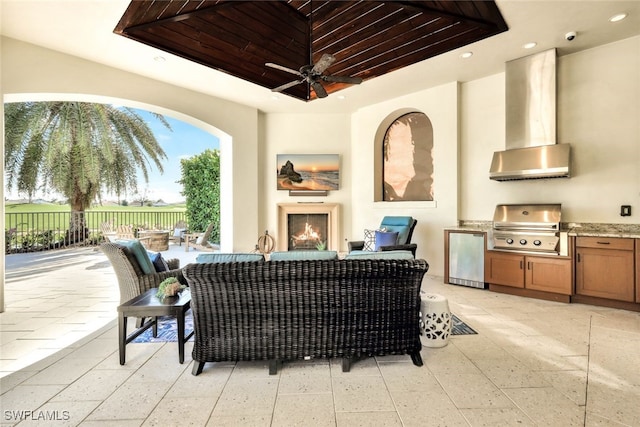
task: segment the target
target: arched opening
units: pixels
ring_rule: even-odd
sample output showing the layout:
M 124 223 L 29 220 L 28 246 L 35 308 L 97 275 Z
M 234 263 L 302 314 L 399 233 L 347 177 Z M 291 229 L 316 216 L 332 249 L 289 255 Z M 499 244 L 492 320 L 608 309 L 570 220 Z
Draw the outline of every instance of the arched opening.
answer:
M 233 216 L 232 165 L 232 137 L 214 126 L 180 112 L 157 106 L 125 99 L 83 94 L 12 94 L 4 96 L 4 102 L 50 101 L 57 100 L 115 104 L 157 113 L 183 122 L 202 130 L 216 137 L 219 142 L 219 147 L 221 160 L 220 169 L 221 176 L 220 181 L 221 192 L 220 197 L 220 245 L 222 250 L 233 248 L 232 223 Z M 3 197 L 6 191 L 3 186 Z

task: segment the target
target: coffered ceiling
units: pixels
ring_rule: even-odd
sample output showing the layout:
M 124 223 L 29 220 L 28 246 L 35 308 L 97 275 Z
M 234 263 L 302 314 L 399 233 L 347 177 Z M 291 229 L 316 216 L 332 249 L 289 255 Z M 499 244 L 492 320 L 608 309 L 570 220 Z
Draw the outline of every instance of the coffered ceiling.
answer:
M 336 59 L 326 72 L 332 75 L 357 77 L 366 80 L 371 79 L 508 30 L 507 26 L 494 1 L 355 1 L 331 0 L 232 1 L 219 0 L 195 1 L 135 0 L 131 2 L 115 29 L 115 33 L 267 88 L 275 88 L 299 77 L 280 69 L 266 67 L 265 63 L 274 63 L 296 71 L 307 64 L 316 64 L 323 54 L 332 54 Z M 308 81 L 285 89 L 287 94 L 303 101 L 318 98 Z M 340 82 L 323 82 L 323 86 L 329 94 L 348 86 Z

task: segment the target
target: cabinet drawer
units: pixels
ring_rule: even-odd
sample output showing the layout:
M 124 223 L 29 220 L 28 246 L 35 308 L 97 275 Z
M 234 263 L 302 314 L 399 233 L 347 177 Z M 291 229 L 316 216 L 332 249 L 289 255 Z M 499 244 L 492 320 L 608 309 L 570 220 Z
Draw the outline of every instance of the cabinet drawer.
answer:
M 632 250 L 634 249 L 634 239 L 626 238 L 617 238 L 595 237 L 576 237 L 576 247 L 598 248 L 603 249 Z

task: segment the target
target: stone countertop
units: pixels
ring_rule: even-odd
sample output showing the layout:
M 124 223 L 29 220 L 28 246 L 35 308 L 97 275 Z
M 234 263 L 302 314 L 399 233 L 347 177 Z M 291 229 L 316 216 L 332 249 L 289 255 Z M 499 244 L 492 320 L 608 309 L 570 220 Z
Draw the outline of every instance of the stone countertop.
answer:
M 476 232 L 489 232 L 492 228 L 492 221 L 461 221 L 458 225 L 451 226 L 443 228 L 446 231 L 453 231 Z
M 569 224 L 568 229 L 568 235 L 576 237 L 599 237 L 622 238 L 640 238 L 640 224 L 617 224 L 595 223 L 584 223 L 582 224 Z
M 597 223 L 561 223 L 561 231 L 568 232 L 568 236 L 579 237 L 579 236 L 590 237 L 630 238 L 640 238 L 640 224 L 619 224 Z M 487 232 L 491 231 L 493 225 L 492 221 L 464 221 L 460 221 L 458 225 L 443 228 L 446 231 L 476 232 Z

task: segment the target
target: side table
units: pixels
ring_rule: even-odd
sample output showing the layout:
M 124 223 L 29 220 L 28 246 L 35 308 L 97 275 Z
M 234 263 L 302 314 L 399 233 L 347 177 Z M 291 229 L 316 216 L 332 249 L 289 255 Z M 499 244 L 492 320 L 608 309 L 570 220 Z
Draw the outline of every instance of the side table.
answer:
M 178 344 L 179 354 L 179 363 L 184 363 L 184 345 L 191 337 L 194 333 L 194 330 L 185 338 L 185 314 L 190 309 L 191 295 L 188 288 L 183 291 L 177 296 L 160 299 L 156 297 L 157 288 L 153 288 L 122 304 L 118 307 L 119 319 L 118 323 L 119 335 L 119 348 L 120 364 L 125 365 L 126 345 L 137 337 L 150 327 L 153 327 L 153 336 L 157 337 L 158 316 L 175 316 L 177 321 Z M 147 322 L 143 322 L 142 326 L 127 336 L 127 317 L 152 318 Z

